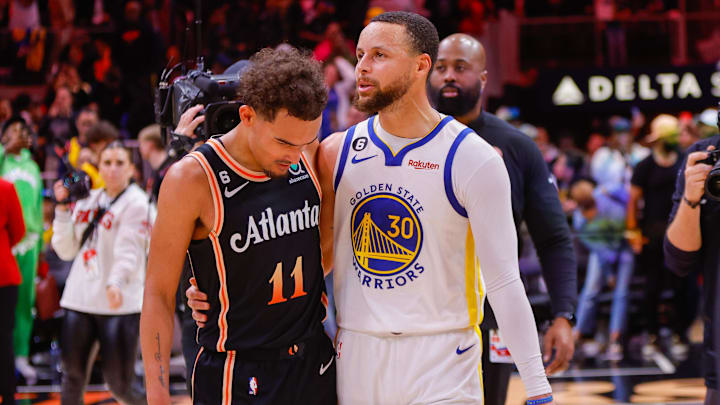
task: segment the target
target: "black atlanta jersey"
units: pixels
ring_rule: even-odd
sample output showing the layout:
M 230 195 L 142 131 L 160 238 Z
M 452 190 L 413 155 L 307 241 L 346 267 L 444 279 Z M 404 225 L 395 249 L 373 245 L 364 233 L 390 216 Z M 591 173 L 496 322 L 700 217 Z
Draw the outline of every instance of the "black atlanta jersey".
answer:
M 279 348 L 307 338 L 321 331 L 327 303 L 324 286 L 320 252 L 318 223 L 320 206 L 319 182 L 304 155 L 298 165 L 291 166 L 287 177 L 271 179 L 264 174 L 248 170 L 233 159 L 219 140 L 212 139 L 190 155 L 202 166 L 210 185 L 215 216 L 211 232 L 206 239 L 192 241 L 188 249 L 189 259 L 200 290 L 207 293 L 210 305 L 206 326 L 198 330 L 198 343 L 206 349 L 221 352 L 233 350 L 240 351 L 256 348 Z

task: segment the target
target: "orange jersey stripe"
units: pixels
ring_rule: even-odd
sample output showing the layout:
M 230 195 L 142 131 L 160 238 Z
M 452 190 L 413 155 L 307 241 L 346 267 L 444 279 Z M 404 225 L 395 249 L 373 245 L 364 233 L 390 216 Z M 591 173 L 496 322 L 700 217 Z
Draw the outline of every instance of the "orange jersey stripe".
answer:
M 232 394 L 233 374 L 235 358 L 235 351 L 231 351 L 227 353 L 227 355 L 224 369 L 223 386 L 223 394 L 222 405 L 231 405 L 232 401 Z
M 219 337 L 216 349 L 219 353 L 225 351 L 225 344 L 227 340 L 227 313 L 229 310 L 229 299 L 227 291 L 226 278 L 226 274 L 222 252 L 217 235 L 220 233 L 224 220 L 224 208 L 221 197 L 219 186 L 212 170 L 204 155 L 198 152 L 193 152 L 189 155 L 194 158 L 199 162 L 205 173 L 210 184 L 211 192 L 216 213 L 215 224 L 208 237 L 211 241 L 216 262 L 216 267 L 218 275 L 220 288 L 218 294 L 221 307 L 218 321 Z
M 252 171 L 243 167 L 233 159 L 221 144 L 217 141 L 211 138 L 208 142 L 210 145 L 216 152 L 223 162 L 235 171 L 235 172 L 242 177 L 252 181 L 266 181 L 271 179 L 264 174 Z
M 304 154 L 301 154 L 301 158 L 307 168 L 311 178 L 317 190 L 319 196 L 322 201 L 322 193 L 319 181 L 312 167 L 309 163 L 307 159 Z
M 205 157 L 200 152 L 192 152 L 189 156 L 193 157 L 199 162 L 205 173 L 209 183 L 214 206 L 215 208 L 215 217 L 213 229 L 211 230 L 214 234 L 218 235 L 221 231 L 224 220 L 224 208 L 220 191 L 215 175 Z
M 224 261 L 218 237 L 210 233 L 209 237 L 211 241 L 216 260 L 216 264 L 220 286 L 218 294 L 221 308 L 220 309 L 220 313 L 218 318 L 219 338 L 217 345 L 217 352 L 224 352 L 228 333 L 227 314 L 229 310 L 229 298 L 227 289 L 226 274 L 226 270 L 224 265 Z
M 193 367 L 193 369 L 191 377 L 191 400 L 194 401 L 194 395 L 195 383 L 194 385 L 195 377 L 195 372 L 199 358 L 202 353 L 204 349 L 205 348 L 201 346 L 196 357 Z

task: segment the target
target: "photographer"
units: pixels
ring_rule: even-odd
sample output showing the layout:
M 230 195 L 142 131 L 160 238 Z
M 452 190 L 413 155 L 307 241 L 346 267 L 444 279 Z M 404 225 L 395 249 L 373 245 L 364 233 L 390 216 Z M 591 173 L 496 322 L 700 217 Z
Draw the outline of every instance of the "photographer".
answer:
M 673 209 L 670 216 L 671 223 L 667 231 L 664 246 L 666 266 L 679 275 L 686 275 L 697 269 L 701 269 L 704 278 L 703 295 L 703 307 L 705 312 L 703 361 L 705 370 L 705 383 L 708 389 L 705 404 L 720 404 L 717 375 L 715 371 L 716 355 L 717 348 L 713 344 L 713 335 L 715 312 L 715 292 L 720 256 L 720 231 L 717 226 L 720 221 L 720 202 L 705 197 L 705 180 L 713 167 L 705 161 L 713 150 L 720 148 L 720 135 L 696 142 L 689 148 L 686 161 L 678 176 L 673 201 Z
M 67 203 L 70 193 L 61 180 L 55 183 L 54 192 L 57 203 L 52 244 L 59 257 L 65 260 L 74 259 L 61 302 L 66 311 L 61 340 L 63 374 L 62 385 L 62 404 L 82 404 L 88 361 L 93 343 L 99 340 L 104 378 L 115 398 L 126 404 L 144 404 L 144 395 L 134 388 L 134 362 L 136 357 L 146 260 L 146 249 L 150 226 L 154 218 L 147 196 L 138 186 L 129 182 L 134 173 L 130 151 L 119 142 L 112 142 L 100 154 L 99 173 L 106 187 L 90 191 L 89 197 L 78 200 L 71 212 Z

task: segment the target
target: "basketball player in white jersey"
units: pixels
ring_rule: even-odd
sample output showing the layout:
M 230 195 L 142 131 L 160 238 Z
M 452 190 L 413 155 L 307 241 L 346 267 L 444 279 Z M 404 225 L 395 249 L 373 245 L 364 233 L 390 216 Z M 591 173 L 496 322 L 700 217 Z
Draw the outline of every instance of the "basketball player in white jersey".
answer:
M 429 104 L 425 86 L 438 51 L 438 34 L 432 23 L 418 15 L 400 11 L 380 14 L 363 30 L 358 41 L 356 74 L 358 95 L 356 106 L 374 116 L 342 133 L 335 133 L 320 145 L 317 161 L 323 195 L 320 224 L 324 269 L 334 268 L 335 301 L 338 313 L 337 362 L 339 404 L 481 404 L 483 400 L 480 368 L 482 347 L 477 326 L 482 319 L 482 304 L 486 294 L 495 311 L 501 334 L 521 374 L 531 405 L 552 404 L 551 390 L 543 367 L 534 319 L 518 273 L 516 236 L 511 212 L 510 185 L 507 171 L 497 151 L 461 123 L 434 110 Z M 194 319 L 205 323 L 206 296 L 192 286 L 187 292 Z
M 337 341 L 338 398 L 341 404 L 482 403 L 481 344 L 477 327 L 482 318 L 482 303 L 486 293 L 496 314 L 502 335 L 521 374 L 531 405 L 552 403 L 551 389 L 544 372 L 534 319 L 518 273 L 516 236 L 512 218 L 509 178 L 500 155 L 487 143 L 459 122 L 434 110 L 427 100 L 426 83 L 437 55 L 438 33 L 430 22 L 417 14 L 393 11 L 376 16 L 362 32 L 357 45 L 357 108 L 377 115 L 321 143 L 318 163 L 323 191 L 321 226 L 324 268 L 334 268 L 334 285 L 339 329 Z

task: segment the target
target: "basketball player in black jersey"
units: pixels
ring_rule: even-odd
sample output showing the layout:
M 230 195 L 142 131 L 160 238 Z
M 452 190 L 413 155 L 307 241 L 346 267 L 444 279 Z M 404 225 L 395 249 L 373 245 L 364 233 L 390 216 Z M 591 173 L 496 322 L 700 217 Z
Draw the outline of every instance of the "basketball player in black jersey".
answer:
M 141 339 L 149 404 L 169 404 L 168 373 L 175 294 L 186 253 L 199 288 L 208 294 L 207 321 L 196 337 L 201 349 L 195 361 L 191 395 L 195 404 L 336 404 L 334 350 L 322 327 L 326 303 L 320 254 L 318 225 L 320 189 L 312 167 L 321 117 L 327 95 L 319 65 L 296 50 L 280 51 L 264 49 L 251 59 L 251 66 L 240 78 L 238 93 L 245 105 L 239 108 L 241 123 L 227 134 L 212 139 L 170 168 L 161 187 L 158 214 L 152 236 L 141 324 Z

